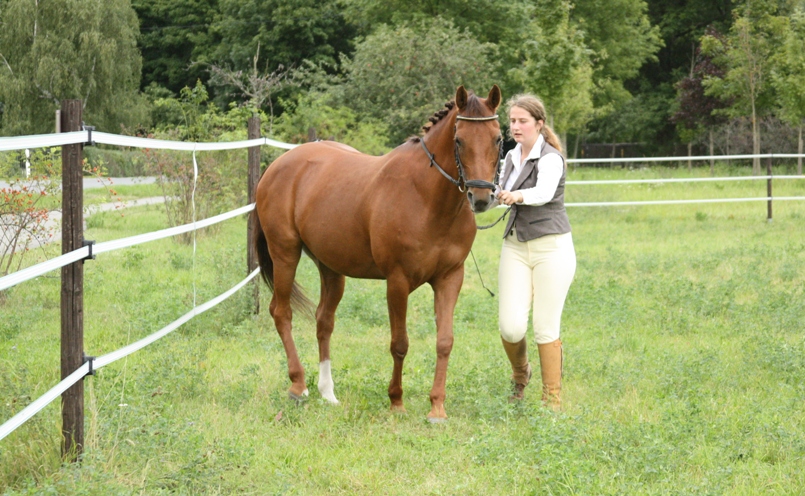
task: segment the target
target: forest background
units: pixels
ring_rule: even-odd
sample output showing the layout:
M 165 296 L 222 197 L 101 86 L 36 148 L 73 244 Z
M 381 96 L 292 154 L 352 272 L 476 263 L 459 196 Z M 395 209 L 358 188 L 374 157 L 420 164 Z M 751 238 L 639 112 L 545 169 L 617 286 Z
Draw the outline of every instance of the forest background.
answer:
M 507 98 L 519 92 L 534 92 L 545 101 L 552 125 L 564 142 L 568 156 L 617 156 L 802 152 L 802 125 L 805 118 L 805 2 L 788 0 L 709 1 L 657 0 L 170 0 L 0 0 L 0 136 L 54 132 L 54 114 L 62 99 L 82 99 L 85 121 L 100 130 L 122 134 L 171 136 L 177 139 L 218 139 L 228 130 L 245 127 L 245 115 L 263 114 L 264 135 L 298 143 L 316 137 L 346 142 L 365 152 L 379 154 L 392 148 L 417 131 L 461 83 L 483 94 L 496 82 Z

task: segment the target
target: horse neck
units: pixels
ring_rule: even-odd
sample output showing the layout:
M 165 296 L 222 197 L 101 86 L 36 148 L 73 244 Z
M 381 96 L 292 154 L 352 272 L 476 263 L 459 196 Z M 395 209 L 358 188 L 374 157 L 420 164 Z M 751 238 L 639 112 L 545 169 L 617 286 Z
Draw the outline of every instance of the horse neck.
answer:
M 437 164 L 454 179 L 459 180 L 458 164 L 456 162 L 456 135 L 455 131 L 456 127 L 456 116 L 457 112 L 454 108 L 447 115 L 434 125 L 422 138 Z M 439 171 L 434 170 L 435 174 L 428 174 L 428 179 L 432 181 L 438 190 L 450 189 L 458 190 L 458 188 L 444 177 Z
M 451 225 L 464 209 L 469 211 L 466 196 L 458 187 L 446 178 L 429 162 L 421 148 L 421 144 L 416 144 L 420 150 L 417 155 L 423 158 L 426 168 L 424 172 L 415 176 L 416 187 L 426 206 L 424 210 L 434 215 L 430 219 L 440 225 Z M 456 110 L 453 110 L 438 122 L 421 138 L 424 142 L 437 164 L 452 178 L 458 180 L 458 164 L 456 164 L 455 139 Z

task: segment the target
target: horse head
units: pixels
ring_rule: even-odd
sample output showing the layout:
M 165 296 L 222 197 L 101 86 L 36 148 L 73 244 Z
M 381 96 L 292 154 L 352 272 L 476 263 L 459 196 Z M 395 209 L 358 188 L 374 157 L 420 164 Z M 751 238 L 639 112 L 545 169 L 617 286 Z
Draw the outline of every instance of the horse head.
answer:
M 498 185 L 500 153 L 503 141 L 496 112 L 501 102 L 501 92 L 498 86 L 494 85 L 485 100 L 468 93 L 464 86 L 460 86 L 457 90 L 455 99 L 457 110 L 455 133 L 456 157 L 457 166 L 462 170 L 465 178 L 466 193 L 472 210 L 476 213 L 484 212 L 494 205 L 495 190 Z

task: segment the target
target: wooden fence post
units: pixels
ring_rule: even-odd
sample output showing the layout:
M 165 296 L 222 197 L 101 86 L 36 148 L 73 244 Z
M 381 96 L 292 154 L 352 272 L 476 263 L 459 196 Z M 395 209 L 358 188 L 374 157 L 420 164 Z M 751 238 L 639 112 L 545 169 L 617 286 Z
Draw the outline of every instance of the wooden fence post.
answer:
M 61 268 L 61 378 L 64 379 L 82 366 L 84 361 L 83 344 L 83 261 L 77 261 Z M 83 199 L 82 158 L 83 144 L 75 144 L 62 146 L 62 254 L 68 253 L 83 247 Z M 62 455 L 65 460 L 75 461 L 83 451 L 84 441 L 84 392 L 83 378 L 62 394 Z M 81 131 L 82 115 L 82 102 L 78 100 L 61 100 L 60 127 L 62 132 Z
M 767 173 L 768 177 L 767 182 L 767 195 L 768 199 L 767 206 L 767 222 L 772 222 L 772 159 L 772 154 L 767 159 Z
M 255 199 L 256 187 L 260 178 L 261 146 L 256 146 L 248 148 L 248 185 L 247 187 L 249 204 L 254 203 Z M 251 222 L 248 222 L 247 233 L 247 274 L 249 274 L 258 267 L 258 263 L 255 251 L 251 241 L 254 234 Z M 255 115 L 248 119 L 248 139 L 256 139 L 261 137 L 260 128 L 261 122 L 259 116 Z M 255 278 L 253 284 L 254 308 L 254 313 L 259 315 L 260 307 L 259 291 L 260 287 L 260 278 Z

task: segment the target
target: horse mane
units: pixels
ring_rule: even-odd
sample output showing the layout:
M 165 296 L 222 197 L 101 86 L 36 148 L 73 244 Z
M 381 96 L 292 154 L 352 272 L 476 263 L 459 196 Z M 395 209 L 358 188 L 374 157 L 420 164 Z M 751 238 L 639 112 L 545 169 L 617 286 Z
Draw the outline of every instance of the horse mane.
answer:
M 411 136 L 408 141 L 416 143 L 426 134 L 431 130 L 433 126 L 443 119 L 455 106 L 455 100 L 452 100 L 445 103 L 444 108 L 437 111 L 429 118 L 429 122 L 422 127 L 422 132 L 421 136 Z M 471 114 L 475 111 L 480 112 L 481 106 L 480 99 L 470 92 L 465 110 L 466 110 Z

